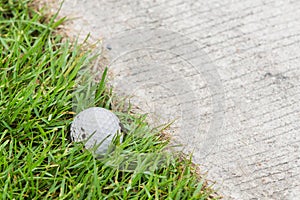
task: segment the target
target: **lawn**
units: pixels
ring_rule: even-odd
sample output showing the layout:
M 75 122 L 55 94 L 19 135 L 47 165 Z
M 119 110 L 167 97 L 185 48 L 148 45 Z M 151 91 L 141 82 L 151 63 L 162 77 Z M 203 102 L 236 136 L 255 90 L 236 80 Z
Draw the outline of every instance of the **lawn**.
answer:
M 163 130 L 150 128 L 145 121 L 145 116 L 132 113 L 130 111 L 120 112 L 122 104 L 117 105 L 114 111 L 118 116 L 128 131 L 123 143 L 118 144 L 114 152 L 100 159 L 95 159 L 91 152 L 84 150 L 82 144 L 72 143 L 69 139 L 70 125 L 74 116 L 74 99 L 80 96 L 77 79 L 82 66 L 91 66 L 95 58 L 90 51 L 75 42 L 70 42 L 59 35 L 58 26 L 62 24 L 64 20 L 56 20 L 56 16 L 47 17 L 30 6 L 30 1 L 0 0 L 0 168 L 0 194 L 2 199 L 181 199 L 216 199 L 214 192 L 207 183 L 196 174 L 196 168 L 189 159 L 185 159 L 179 155 L 167 156 L 163 151 L 169 141 L 163 136 Z M 116 102 L 110 88 L 105 87 L 106 71 L 104 69 L 101 81 L 97 84 L 95 89 L 94 106 L 104 107 L 112 110 L 112 102 Z

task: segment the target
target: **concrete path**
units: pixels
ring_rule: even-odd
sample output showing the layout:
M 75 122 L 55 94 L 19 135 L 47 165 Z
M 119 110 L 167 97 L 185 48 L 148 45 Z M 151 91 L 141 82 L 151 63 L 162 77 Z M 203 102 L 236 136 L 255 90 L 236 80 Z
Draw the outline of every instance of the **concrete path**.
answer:
M 132 102 L 143 112 L 151 112 L 149 120 L 154 124 L 176 119 L 171 129 L 174 143 L 182 144 L 184 152 L 193 152 L 195 162 L 201 165 L 201 169 L 208 172 L 208 178 L 217 181 L 217 186 L 226 199 L 300 199 L 300 193 L 300 121 L 300 0 L 246 0 L 242 1 L 234 0 L 190 1 L 176 0 L 122 0 L 65 0 L 61 14 L 77 18 L 67 26 L 68 34 L 72 36 L 91 34 L 92 41 L 103 40 L 105 52 L 110 62 L 110 70 L 115 76 L 113 82 L 119 95 L 132 95 Z

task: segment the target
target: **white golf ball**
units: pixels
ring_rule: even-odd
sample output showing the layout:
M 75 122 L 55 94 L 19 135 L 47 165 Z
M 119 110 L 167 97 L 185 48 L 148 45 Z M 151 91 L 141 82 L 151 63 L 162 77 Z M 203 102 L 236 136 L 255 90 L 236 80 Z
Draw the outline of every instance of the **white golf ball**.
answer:
M 120 131 L 121 127 L 120 126 L 120 122 L 118 118 L 115 114 L 108 110 L 103 108 L 97 107 L 93 107 L 85 110 L 79 113 L 74 119 L 71 125 L 71 139 L 76 142 L 85 142 L 85 148 L 90 150 L 94 150 L 94 153 L 97 155 L 105 154 L 111 144 L 112 140 L 116 134 Z

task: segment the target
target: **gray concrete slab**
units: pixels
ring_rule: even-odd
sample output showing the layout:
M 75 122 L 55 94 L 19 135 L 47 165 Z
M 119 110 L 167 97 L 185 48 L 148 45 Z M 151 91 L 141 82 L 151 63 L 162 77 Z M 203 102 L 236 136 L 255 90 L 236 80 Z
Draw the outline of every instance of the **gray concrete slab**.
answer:
M 140 112 L 151 112 L 149 119 L 154 125 L 176 119 L 170 130 L 173 137 L 173 142 L 182 144 L 184 152 L 193 152 L 195 162 L 200 164 L 202 171 L 208 171 L 208 178 L 217 181 L 217 186 L 226 199 L 300 199 L 300 147 L 299 121 L 300 113 L 300 1 L 294 0 L 285 1 L 281 0 L 215 0 L 211 1 L 153 0 L 126 0 L 122 1 L 110 0 L 65 0 L 61 14 L 77 18 L 67 25 L 68 35 L 73 36 L 90 34 L 93 41 L 102 40 L 110 63 L 109 67 L 114 76 L 112 82 L 115 86 L 118 95 L 131 95 L 133 104 L 140 108 Z M 57 7 L 59 1 L 54 1 Z

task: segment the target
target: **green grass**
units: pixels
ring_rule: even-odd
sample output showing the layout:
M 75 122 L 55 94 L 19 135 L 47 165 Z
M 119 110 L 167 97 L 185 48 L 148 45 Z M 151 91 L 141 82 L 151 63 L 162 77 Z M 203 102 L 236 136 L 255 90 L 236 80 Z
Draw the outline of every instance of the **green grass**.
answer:
M 116 150 L 110 155 L 98 160 L 88 151 L 83 151 L 83 144 L 76 144 L 69 141 L 69 128 L 73 118 L 74 99 L 81 96 L 77 86 L 76 78 L 82 66 L 90 66 L 93 59 L 88 51 L 83 51 L 81 46 L 67 41 L 63 42 L 62 37 L 55 33 L 56 29 L 64 20 L 55 21 L 55 16 L 49 19 L 30 8 L 27 1 L 5 0 L 0 0 L 0 147 L 0 198 L 5 199 L 181 199 L 212 199 L 213 192 L 204 181 L 195 176 L 195 169 L 189 159 L 182 159 L 178 156 L 166 156 L 161 153 L 168 143 L 164 138 L 161 131 L 150 129 L 145 121 L 145 117 L 127 112 L 116 112 L 125 126 L 129 131 L 123 144 L 117 144 Z M 105 88 L 105 72 L 102 80 L 97 86 L 94 103 L 98 106 L 110 109 L 113 98 L 109 89 Z M 161 158 L 165 159 L 163 163 Z

